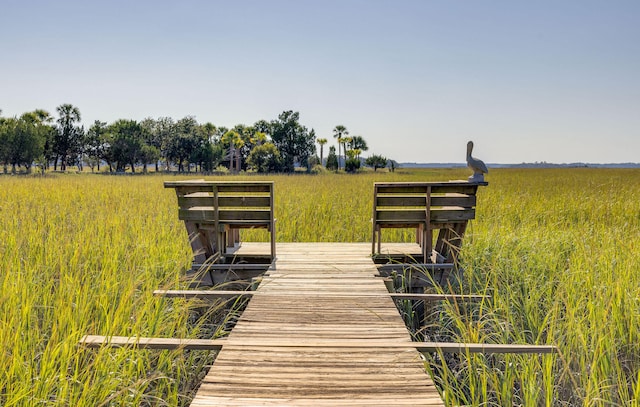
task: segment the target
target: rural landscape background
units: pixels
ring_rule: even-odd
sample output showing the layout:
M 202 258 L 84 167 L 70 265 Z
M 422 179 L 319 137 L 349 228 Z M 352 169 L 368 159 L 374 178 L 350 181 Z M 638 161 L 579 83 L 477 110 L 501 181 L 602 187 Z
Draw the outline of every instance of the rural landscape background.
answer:
M 0 269 L 0 349 L 0 402 L 3 406 L 58 405 L 186 405 L 214 353 L 83 349 L 76 343 L 85 334 L 184 337 L 224 335 L 227 312 L 221 303 L 209 309 L 197 303 L 153 297 L 154 289 L 187 287 L 183 277 L 192 255 L 184 227 L 178 219 L 174 192 L 163 188 L 162 181 L 186 178 L 172 175 L 107 176 L 87 173 L 0 177 Z M 561 351 L 556 355 L 462 355 L 454 359 L 429 354 L 425 365 L 433 374 L 447 405 L 547 405 L 556 406 L 597 405 L 636 406 L 640 397 L 640 193 L 640 174 L 637 169 L 495 169 L 486 177 L 490 185 L 479 190 L 477 214 L 465 238 L 462 255 L 465 281 L 452 291 L 490 295 L 487 301 L 458 307 L 442 305 L 434 308 L 424 332 L 430 339 L 466 342 L 555 344 Z M 436 181 L 466 178 L 468 169 L 411 170 L 402 169 L 394 171 L 305 175 L 224 176 L 223 180 L 255 179 L 274 180 L 278 242 L 315 241 L 369 242 L 373 181 Z M 389 240 L 411 240 L 411 230 L 385 233 Z M 258 231 L 246 235 L 247 240 L 267 239 Z M 237 310 L 242 304 L 226 304 Z
M 85 1 L 2 1 L 0 37 L 4 40 L 0 70 L 0 406 L 187 406 L 215 353 L 86 349 L 77 345 L 83 334 L 171 337 L 221 337 L 244 306 L 243 301 L 212 304 L 153 297 L 152 290 L 188 287 L 185 272 L 193 257 L 183 225 L 178 219 L 175 191 L 163 189 L 163 181 L 194 178 L 274 181 L 278 242 L 370 242 L 373 182 L 466 180 L 470 173 L 463 163 L 466 142 L 475 141 L 474 156 L 489 164 L 488 186 L 479 189 L 476 219 L 471 222 L 462 249 L 463 280 L 443 290 L 490 296 L 479 304 L 434 304 L 419 335 L 435 341 L 554 344 L 560 351 L 553 355 L 426 355 L 425 367 L 433 376 L 447 406 L 640 406 L 640 167 L 640 3 L 636 0 L 597 1 L 587 0 L 540 1 L 326 0 L 319 2 L 289 0 Z M 388 241 L 414 241 L 412 230 L 384 231 Z M 246 231 L 245 240 L 268 240 L 265 231 Z

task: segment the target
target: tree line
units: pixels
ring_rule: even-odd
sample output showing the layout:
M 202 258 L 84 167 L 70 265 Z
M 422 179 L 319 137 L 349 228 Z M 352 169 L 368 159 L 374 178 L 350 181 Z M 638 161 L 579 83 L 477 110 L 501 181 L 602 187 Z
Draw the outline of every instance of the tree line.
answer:
M 81 115 L 78 108 L 70 104 L 62 104 L 55 109 L 59 118 L 55 119 L 46 111 L 40 109 L 25 113 L 18 117 L 5 118 L 0 115 L 0 162 L 5 172 L 17 172 L 21 166 L 29 173 L 34 166 L 43 171 L 51 169 L 64 171 L 72 165 L 81 170 L 87 165 L 93 171 L 101 171 L 101 166 L 107 166 L 109 172 L 123 172 L 129 169 L 134 173 L 138 167 L 145 173 L 150 165 L 157 171 L 168 171 L 173 168 L 180 172 L 198 171 L 207 172 L 220 170 L 236 172 L 250 170 L 258 172 L 293 172 L 297 166 L 310 169 L 324 163 L 323 148 L 328 140 L 315 137 L 315 131 L 300 124 L 299 112 L 284 111 L 273 121 L 260 120 L 251 126 L 237 125 L 231 129 L 209 123 L 200 124 L 191 115 L 175 121 L 171 117 L 149 118 L 140 121 L 121 119 L 109 124 L 97 120 L 87 129 L 80 125 Z M 345 126 L 339 125 L 334 130 L 334 137 L 338 143 L 339 151 L 336 157 L 335 148 L 331 146 L 325 167 L 336 171 L 340 169 L 340 148 L 344 153 L 344 171 L 357 172 L 361 162 L 360 154 L 368 149 L 366 141 L 360 136 L 349 137 Z M 363 161 L 375 169 L 386 167 L 387 161 L 384 157 L 374 155 Z M 320 147 L 320 158 L 316 154 L 316 141 Z

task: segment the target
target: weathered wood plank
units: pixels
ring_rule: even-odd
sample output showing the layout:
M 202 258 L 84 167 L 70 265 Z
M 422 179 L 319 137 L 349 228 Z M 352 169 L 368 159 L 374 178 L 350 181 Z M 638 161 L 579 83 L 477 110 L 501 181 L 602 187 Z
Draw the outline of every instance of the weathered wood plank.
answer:
M 524 354 L 529 353 L 540 354 L 553 353 L 557 351 L 557 347 L 550 345 L 537 345 L 515 344 L 492 344 L 470 343 L 456 343 L 434 342 L 416 342 L 416 349 L 421 352 L 429 353 L 433 352 L 454 353 L 481 353 L 485 354 L 500 353 L 513 353 Z
M 272 212 L 268 209 L 259 208 L 253 209 L 232 209 L 220 208 L 218 212 L 219 216 L 219 221 L 226 223 L 249 223 L 252 221 L 259 225 L 267 225 L 271 223 Z M 197 206 L 186 209 L 179 209 L 179 219 L 188 221 L 213 222 L 215 221 L 216 212 L 213 208 L 204 206 Z
M 376 199 L 376 206 L 385 207 L 424 207 L 425 201 L 424 195 L 404 195 L 394 194 L 392 195 L 378 195 Z M 468 208 L 476 206 L 476 195 L 456 194 L 447 194 L 445 195 L 432 195 L 431 200 L 432 206 L 439 207 L 453 206 L 454 207 L 464 207 Z
M 419 223 L 426 222 L 427 218 L 426 213 L 424 208 L 420 209 L 407 208 L 395 209 L 386 207 L 377 209 L 375 223 L 385 225 L 391 223 Z M 429 220 L 433 223 L 452 222 L 470 220 L 475 218 L 475 209 L 471 208 L 455 207 L 447 207 L 433 208 L 432 206 Z
M 214 185 L 222 192 L 244 192 L 251 191 L 270 192 L 273 186 L 273 181 L 206 181 L 202 179 L 196 180 L 164 181 L 164 188 L 207 188 L 211 189 Z
M 271 292 L 262 290 L 258 292 L 254 291 L 205 290 L 154 290 L 154 295 L 172 298 L 192 298 L 203 299 L 228 298 L 240 296 L 253 296 L 292 297 L 297 298 L 301 296 L 306 297 L 317 297 L 337 299 L 348 298 L 359 299 L 363 301 L 388 296 L 395 299 L 414 300 L 432 301 L 451 300 L 480 300 L 490 298 L 489 296 L 483 295 L 447 294 L 396 293 L 377 293 L 373 292 L 355 293 L 351 290 L 346 292 L 319 292 L 315 290 L 308 289 L 304 291 Z M 302 285 L 305 288 L 309 287 Z
M 154 290 L 153 294 L 157 296 L 163 296 L 169 298 L 183 298 L 206 299 L 231 298 L 241 296 L 250 296 L 256 293 L 252 291 L 239 291 L 217 290 Z
M 436 194 L 458 193 L 469 194 L 475 194 L 479 185 L 466 182 L 391 182 L 389 183 L 379 182 L 374 184 L 374 186 L 380 194 L 422 194 L 426 193 L 428 187 L 431 189 L 431 193 Z
M 92 348 L 105 346 L 116 347 L 132 347 L 142 349 L 174 349 L 197 350 L 219 350 L 224 346 L 240 346 L 280 348 L 338 348 L 345 349 L 356 348 L 401 349 L 414 348 L 421 352 L 466 353 L 535 353 L 540 354 L 557 352 L 557 347 L 550 345 L 499 344 L 421 342 L 405 342 L 401 340 L 393 341 L 384 335 L 380 338 L 363 339 L 359 338 L 355 339 L 344 338 L 338 339 L 317 337 L 312 339 L 305 337 L 293 339 L 282 339 L 276 332 L 273 337 L 259 337 L 253 334 L 251 339 L 215 339 L 211 340 L 201 339 L 158 338 L 86 335 L 81 339 L 80 344 Z
M 218 196 L 218 203 L 219 207 L 235 207 L 258 208 L 268 208 L 270 205 L 270 196 Z M 188 209 L 194 207 L 213 207 L 215 204 L 215 200 L 213 195 L 199 193 L 195 193 L 184 196 L 178 198 L 178 204 L 181 209 Z
M 376 406 L 393 407 L 422 405 L 426 406 L 435 405 L 439 406 L 442 405 L 439 397 L 432 397 L 431 403 L 421 395 L 406 395 L 404 396 L 395 394 L 385 395 L 380 395 L 374 399 L 367 399 L 357 394 L 353 397 L 345 398 L 332 397 L 322 398 L 303 397 L 295 398 L 288 397 L 286 398 L 271 398 L 233 397 L 205 396 L 191 403 L 191 407 L 199 407 L 222 406 L 233 407 L 240 406 L 244 407 L 249 406 L 298 406 L 302 407 L 309 406 L 326 407 L 330 406 L 357 407 L 372 407 Z
M 104 346 L 115 347 L 129 347 L 141 349 L 164 349 L 171 350 L 175 349 L 194 350 L 220 350 L 225 342 L 225 339 L 216 339 L 212 340 L 200 339 L 157 338 L 137 337 L 113 336 L 86 335 L 81 339 L 80 344 L 90 348 L 96 348 Z

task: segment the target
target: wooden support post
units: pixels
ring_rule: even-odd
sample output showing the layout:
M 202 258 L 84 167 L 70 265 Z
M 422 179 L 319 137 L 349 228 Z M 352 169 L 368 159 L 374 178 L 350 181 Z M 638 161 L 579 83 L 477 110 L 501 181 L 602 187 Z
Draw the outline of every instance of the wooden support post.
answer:
M 433 240 L 431 224 L 431 186 L 427 186 L 425 207 L 426 215 L 423 236 L 422 248 L 423 250 L 423 262 L 428 264 L 431 254 L 432 250 Z

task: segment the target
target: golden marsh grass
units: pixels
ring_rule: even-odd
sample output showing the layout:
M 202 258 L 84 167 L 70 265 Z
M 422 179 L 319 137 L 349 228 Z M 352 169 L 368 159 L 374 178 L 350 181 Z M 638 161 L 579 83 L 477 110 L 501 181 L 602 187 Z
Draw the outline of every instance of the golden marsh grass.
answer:
M 180 277 L 192 258 L 184 229 L 177 217 L 174 192 L 162 188 L 163 180 L 176 178 L 162 175 L 125 177 L 90 175 L 63 175 L 44 177 L 0 177 L 0 328 L 0 406 L 186 405 L 203 369 L 214 357 L 204 352 L 85 350 L 76 345 L 82 334 L 99 334 L 190 337 L 222 331 L 223 325 L 215 312 L 198 319 L 202 313 L 198 304 L 152 297 L 153 289 L 185 287 Z M 451 340 L 556 344 L 561 350 L 560 356 L 494 356 L 468 355 L 450 359 L 431 354 L 427 360 L 448 405 L 579 405 L 636 406 L 640 401 L 640 170 L 579 169 L 513 170 L 492 170 L 488 177 L 490 185 L 479 192 L 477 217 L 467 233 L 462 253 L 465 271 L 462 290 L 491 294 L 490 300 L 474 305 L 435 307 L 426 331 L 431 337 Z M 374 181 L 435 181 L 466 178 L 468 170 L 407 170 L 387 173 L 262 176 L 276 183 L 277 241 L 370 241 L 372 185 Z M 414 238 L 408 233 L 388 231 L 386 239 L 407 240 Z M 266 239 L 266 234 L 258 230 L 249 239 Z

